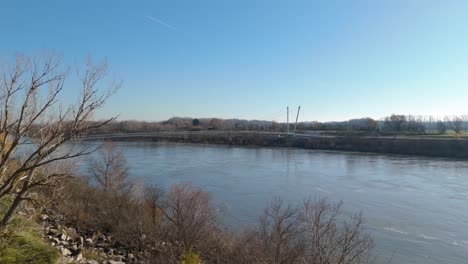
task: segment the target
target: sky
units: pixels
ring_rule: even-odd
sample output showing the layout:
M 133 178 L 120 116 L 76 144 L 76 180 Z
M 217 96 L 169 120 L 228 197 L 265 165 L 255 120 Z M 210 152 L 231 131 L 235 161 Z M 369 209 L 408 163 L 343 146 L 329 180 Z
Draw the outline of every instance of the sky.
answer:
M 40 1 L 0 0 L 0 58 L 10 58 L 18 52 L 32 56 L 51 49 L 64 55 L 64 62 L 73 66 L 82 64 L 89 53 L 95 60 L 108 59 L 111 78 L 123 79 L 123 85 L 96 117 L 119 115 L 120 120 L 132 119 L 154 121 L 176 116 L 286 120 L 286 105 L 296 112 L 297 105 L 301 106 L 300 120 L 328 121 L 364 117 L 380 118 L 394 113 L 437 116 L 468 113 L 468 1 L 412 0 L 367 0 L 317 1 L 233 0 L 103 1 L 44 0 Z M 65 97 L 72 99 L 74 92 L 67 89 Z M 70 87 L 75 87 L 71 78 Z

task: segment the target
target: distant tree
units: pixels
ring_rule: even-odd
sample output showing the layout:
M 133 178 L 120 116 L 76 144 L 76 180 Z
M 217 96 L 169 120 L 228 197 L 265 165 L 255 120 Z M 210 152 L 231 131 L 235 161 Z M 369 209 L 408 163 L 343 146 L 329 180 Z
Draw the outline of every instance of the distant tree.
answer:
M 358 124 L 354 125 L 352 123 L 353 120 L 348 121 L 350 122 L 349 126 L 354 130 L 367 131 L 374 131 L 376 130 L 378 126 L 378 122 L 375 120 L 371 118 L 363 118 L 355 121 L 359 121 Z
M 446 123 L 443 121 L 440 120 L 436 122 L 436 128 L 439 134 L 444 134 L 446 133 L 447 127 Z
M 199 126 L 200 122 L 199 119 L 193 119 L 192 122 L 192 126 Z
M 389 117 L 386 117 L 383 122 L 383 128 L 384 130 L 393 131 L 402 131 L 403 129 L 404 124 L 407 122 L 406 117 L 403 115 L 397 115 L 393 114 Z
M 368 118 L 367 120 L 366 127 L 368 130 L 373 131 L 377 130 L 378 126 L 378 121 L 371 118 Z
M 462 117 L 457 116 L 453 116 L 451 123 L 452 127 L 451 127 L 456 134 L 457 132 L 457 134 L 461 132 L 463 128 L 463 121 Z
M 214 129 L 218 129 L 222 128 L 223 122 L 221 119 L 217 118 L 212 118 L 209 123 L 209 128 Z
M 403 125 L 403 126 L 402 130 L 412 132 L 420 133 L 424 133 L 426 129 L 426 127 L 421 116 L 416 117 L 411 115 L 410 115 L 406 117 L 406 121 Z

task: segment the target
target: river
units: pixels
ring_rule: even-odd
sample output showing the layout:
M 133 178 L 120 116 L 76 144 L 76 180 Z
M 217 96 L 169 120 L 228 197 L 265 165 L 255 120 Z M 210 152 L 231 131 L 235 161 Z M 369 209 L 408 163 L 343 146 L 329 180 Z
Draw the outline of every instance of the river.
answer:
M 253 148 L 169 143 L 116 142 L 128 161 L 130 175 L 149 183 L 155 183 L 167 188 L 171 184 L 189 182 L 210 192 L 216 205 L 220 210 L 225 226 L 235 229 L 254 223 L 263 209 L 274 196 L 278 196 L 287 202 L 296 203 L 306 198 L 327 196 L 331 200 L 344 202 L 343 210 L 346 216 L 361 211 L 367 221 L 367 230 L 375 237 L 376 246 L 373 253 L 382 260 L 392 257 L 392 263 L 468 263 L 468 162 L 464 161 L 432 158 L 292 149 Z

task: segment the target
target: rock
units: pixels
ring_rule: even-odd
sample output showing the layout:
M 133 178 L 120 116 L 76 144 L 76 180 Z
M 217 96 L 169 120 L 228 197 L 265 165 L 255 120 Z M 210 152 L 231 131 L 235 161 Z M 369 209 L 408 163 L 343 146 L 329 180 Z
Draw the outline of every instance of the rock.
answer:
M 108 260 L 108 261 L 104 263 L 108 264 L 126 264 L 126 263 L 122 261 Z
M 62 248 L 61 250 L 61 254 L 64 256 L 70 256 L 71 255 L 71 251 L 65 248 Z
M 102 248 L 107 249 L 111 246 L 110 243 L 100 242 L 102 243 L 98 243 L 97 242 L 96 247 L 98 247 Z
M 79 236 L 76 240 L 77 244 L 80 246 L 84 244 L 84 238 L 81 236 Z
M 96 261 L 94 260 L 88 260 L 84 263 L 89 264 L 100 264 Z
M 76 245 L 72 245 L 71 248 L 72 251 L 77 252 L 79 249 L 80 248 Z
M 126 255 L 127 254 L 126 250 L 122 249 L 116 249 L 116 253 L 122 255 Z
M 73 228 L 70 227 L 66 229 L 68 235 L 69 234 L 76 234 L 76 230 L 77 229 Z
M 49 218 L 48 215 L 44 214 L 41 214 L 40 217 L 42 221 L 44 221 L 48 219 Z
M 113 255 L 114 253 L 114 249 L 106 247 L 104 248 L 104 252 L 105 252 L 110 255 Z
M 81 261 L 83 259 L 81 251 L 79 254 L 75 256 L 75 260 L 77 261 Z
M 67 240 L 67 235 L 65 234 L 60 234 L 58 237 L 60 240 L 65 241 Z
M 52 238 L 52 242 L 53 242 L 57 245 L 59 245 L 61 241 L 57 238 L 53 237 L 55 238 Z
M 55 229 L 51 228 L 50 230 L 49 228 L 48 234 L 54 236 L 58 236 L 59 232 L 57 229 Z
M 88 238 L 85 240 L 88 245 L 92 245 L 93 244 L 93 240 L 90 238 Z

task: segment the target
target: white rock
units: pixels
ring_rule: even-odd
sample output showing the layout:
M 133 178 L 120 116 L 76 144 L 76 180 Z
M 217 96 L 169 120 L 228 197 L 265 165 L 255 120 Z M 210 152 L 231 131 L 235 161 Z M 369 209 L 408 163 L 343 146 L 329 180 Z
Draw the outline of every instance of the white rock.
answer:
M 61 253 L 63 256 L 67 256 L 71 255 L 71 251 L 65 248 L 63 248 L 61 249 Z
M 83 245 L 84 243 L 84 238 L 81 236 L 80 235 L 77 239 L 78 246 L 79 245 Z
M 76 252 L 77 250 L 78 252 L 79 247 L 75 244 L 76 245 L 72 245 L 71 248 L 72 250 Z
M 65 234 L 61 234 L 60 236 L 59 234 L 59 239 L 60 239 L 64 241 L 68 240 L 67 239 L 67 235 Z
M 75 258 L 76 261 L 79 261 L 83 259 L 81 251 Z
M 126 263 L 122 261 L 108 260 L 108 262 L 106 263 L 111 264 L 126 264 Z

